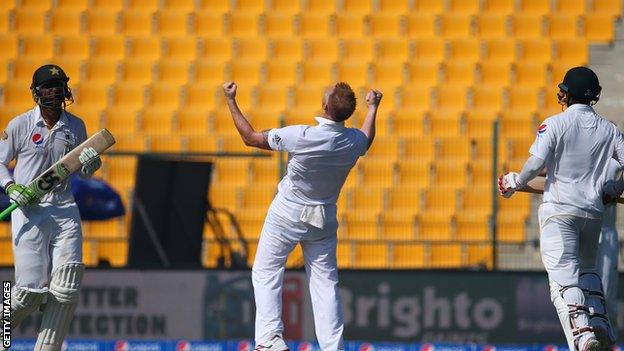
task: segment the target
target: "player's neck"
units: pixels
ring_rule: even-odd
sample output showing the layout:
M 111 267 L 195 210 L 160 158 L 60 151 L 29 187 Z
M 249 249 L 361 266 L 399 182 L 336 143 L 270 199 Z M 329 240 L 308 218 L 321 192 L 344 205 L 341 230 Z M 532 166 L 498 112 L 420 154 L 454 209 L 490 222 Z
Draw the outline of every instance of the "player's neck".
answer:
M 63 110 L 58 109 L 54 109 L 46 108 L 42 107 L 41 110 L 42 117 L 48 129 L 52 129 L 56 123 L 57 123 L 60 118 L 62 111 Z

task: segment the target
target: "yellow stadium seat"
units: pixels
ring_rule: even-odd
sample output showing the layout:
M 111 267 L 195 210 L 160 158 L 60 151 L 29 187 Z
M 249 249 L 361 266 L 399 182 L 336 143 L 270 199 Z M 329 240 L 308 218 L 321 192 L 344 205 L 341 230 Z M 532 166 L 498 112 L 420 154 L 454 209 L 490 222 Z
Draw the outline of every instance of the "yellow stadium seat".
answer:
M 225 75 L 226 65 L 224 62 L 209 60 L 197 60 L 191 67 L 192 77 L 194 82 L 202 83 L 212 85 L 216 88 L 220 86 L 226 79 Z
M 409 82 L 414 83 L 419 90 L 423 86 L 435 87 L 441 80 L 442 66 L 438 63 L 434 61 L 424 62 L 409 62 L 406 67 L 408 75 Z
M 85 68 L 85 81 L 98 84 L 112 84 L 116 82 L 118 77 L 118 70 L 119 72 L 116 59 L 93 59 L 93 58 L 86 61 Z
M 93 38 L 91 45 L 92 49 L 91 57 L 94 58 L 108 59 L 112 59 L 119 60 L 124 58 L 126 51 L 125 41 L 124 36 L 114 35 L 112 36 L 105 36 L 97 37 Z
M 404 186 L 426 187 L 431 183 L 433 172 L 432 166 L 428 159 L 409 159 L 407 160 L 402 160 L 398 163 L 397 172 L 398 179 L 396 184 Z
M 589 14 L 584 17 L 584 33 L 586 40 L 587 40 L 593 43 L 611 43 L 614 39 L 615 33 L 614 22 L 614 18 L 607 14 Z
M 426 84 L 424 85 L 406 85 L 401 89 L 400 105 L 403 109 L 411 111 L 414 114 L 423 114 L 432 107 L 432 97 L 431 88 Z
M 401 211 L 395 212 L 394 208 L 389 211 L 384 211 L 379 218 L 381 231 L 379 236 L 384 240 L 391 241 L 409 241 L 414 240 L 415 237 L 417 218 L 415 214 L 417 210 L 411 214 Z
M 368 23 L 370 32 L 375 38 L 390 37 L 397 37 L 401 36 L 401 27 L 400 18 L 394 14 L 379 13 L 368 16 Z
M 428 61 L 438 63 L 445 61 L 447 49 L 445 41 L 440 38 L 436 37 L 437 38 L 419 39 L 414 42 L 414 60 L 420 62 L 424 61 Z
M 352 267 L 352 253 L 351 246 L 352 246 L 350 242 L 343 243 L 339 242 L 337 245 L 336 255 L 337 253 L 337 260 L 339 268 L 348 268 Z
M 342 38 L 360 38 L 366 33 L 364 32 L 365 26 L 364 19 L 361 15 L 348 13 L 341 13 L 334 16 L 335 26 L 335 35 Z
M 140 114 L 141 116 L 140 120 L 141 122 L 140 128 L 142 133 L 150 136 L 167 135 L 171 135 L 173 131 L 174 127 L 173 117 L 170 112 L 161 110 L 156 108 L 150 108 L 148 109 L 142 110 Z
M 123 61 L 120 65 L 121 80 L 125 85 L 126 83 L 135 84 L 146 85 L 151 83 L 153 79 L 152 74 L 153 70 L 151 62 L 140 59 L 128 59 Z
M 462 61 L 472 63 L 479 61 L 480 54 L 481 48 L 479 41 L 476 39 L 457 39 L 449 42 L 449 59 L 458 61 Z
M 484 49 L 484 56 L 481 62 L 482 64 L 487 62 L 500 65 L 503 64 L 509 64 L 516 60 L 516 49 L 517 47 L 515 39 L 493 39 L 485 41 L 483 45 Z
M 41 35 L 45 34 L 45 17 L 46 13 L 45 10 L 35 9 L 17 8 L 13 13 L 13 29 L 16 34 L 23 35 Z
M 460 241 L 485 241 L 490 240 L 489 217 L 488 215 L 484 215 L 478 216 L 473 213 L 469 213 L 459 212 L 456 216 L 456 239 Z
M 218 148 L 216 139 L 212 137 L 204 135 L 199 136 L 189 136 L 187 139 L 187 148 L 189 152 L 200 152 L 204 153 L 209 152 L 217 152 Z
M 251 209 L 252 208 L 260 209 L 266 213 L 267 209 L 274 197 L 276 192 L 276 185 L 273 184 L 260 186 L 261 185 L 253 184 L 242 188 L 243 191 L 242 202 L 243 207 Z
M 267 13 L 263 18 L 262 25 L 263 23 L 263 32 L 267 37 L 274 38 L 280 37 L 289 38 L 293 36 L 295 32 L 294 20 L 291 14 L 275 13 Z
M 552 59 L 552 42 L 548 39 L 533 39 L 527 40 L 520 41 L 519 46 L 519 54 L 518 59 L 524 61 L 534 63 L 540 63 L 545 64 L 549 63 Z
M 579 36 L 579 30 L 580 24 L 578 15 L 563 15 L 560 13 L 555 14 L 551 14 L 548 18 L 548 32 L 550 38 L 555 40 L 568 39 L 572 40 Z M 584 44 L 579 46 L 585 46 Z
M 321 110 L 321 103 L 324 92 L 323 89 L 318 86 L 305 86 L 294 87 L 293 94 L 293 108 L 297 110 L 299 116 L 304 118 L 309 121 L 308 123 L 316 124 L 311 115 Z
M 543 38 L 545 31 L 545 20 L 544 16 L 531 14 L 524 12 L 516 12 L 512 17 L 512 35 L 517 39 L 534 39 Z
M 164 83 L 182 85 L 189 81 L 190 77 L 189 66 L 189 62 L 184 60 L 172 60 L 163 60 L 156 64 L 155 68 L 156 72 L 156 76 L 159 83 Z
M 237 0 L 234 5 L 232 9 L 237 11 L 253 13 L 257 14 L 264 11 L 265 7 L 263 0 Z
M 381 62 L 371 64 L 371 70 L 372 76 L 371 85 L 377 89 L 379 89 L 384 92 L 389 99 L 385 101 L 387 108 L 394 109 L 394 100 L 392 97 L 392 91 L 403 84 L 406 80 L 404 66 L 400 64 L 389 62 Z
M 531 137 L 535 134 L 537 127 L 534 116 L 523 111 L 515 111 L 512 110 L 508 111 L 504 111 L 501 116 L 500 125 L 500 130 L 501 136 L 518 138 L 525 137 Z
M 259 158 L 251 160 L 251 175 L 253 184 L 260 184 L 275 185 L 279 182 L 280 178 L 280 173 L 278 159 L 276 158 Z
M 241 186 L 250 183 L 251 179 L 250 177 L 251 165 L 248 160 L 239 158 L 237 159 L 218 159 L 214 164 L 214 180 L 220 184 L 224 184 Z
M 471 140 L 467 138 L 463 137 L 450 137 L 446 138 L 439 138 L 436 143 L 437 147 L 437 160 L 444 160 L 460 162 L 468 162 L 471 158 Z
M 156 33 L 162 36 L 177 37 L 183 37 L 188 34 L 189 24 L 189 12 L 178 10 L 160 10 L 156 15 L 155 19 L 156 25 Z
M 392 135 L 400 137 L 411 137 L 422 136 L 424 133 L 424 114 L 418 114 L 413 111 L 399 109 L 392 114 L 389 121 L 391 127 Z
M 266 39 L 254 38 L 242 38 L 234 40 L 233 51 L 234 56 L 238 59 L 258 61 L 263 61 L 267 59 L 268 49 L 268 44 Z
M 97 244 L 95 240 L 83 240 L 82 247 L 82 259 L 84 264 L 89 267 L 96 266 L 98 262 L 97 259 Z
M 421 212 L 422 203 L 421 198 L 423 186 L 419 185 L 401 185 L 399 186 L 395 186 L 387 190 L 387 207 L 383 214 L 393 214 L 399 217 L 403 216 L 403 218 L 413 218 L 413 216 Z
M 229 34 L 235 37 L 244 37 L 257 36 L 259 33 L 259 17 L 256 13 L 242 12 L 233 12 L 228 15 L 229 30 Z
M 547 77 L 548 69 L 543 63 L 530 61 L 525 61 L 515 65 L 514 69 L 515 75 L 515 82 L 514 86 L 522 87 L 537 88 L 544 87 L 546 83 Z
M 471 62 L 461 61 L 447 61 L 443 66 L 444 77 L 443 82 L 444 84 L 456 86 L 461 86 L 465 87 L 472 86 L 475 81 L 475 77 L 476 69 L 475 63 Z
M 378 0 L 378 7 L 381 12 L 389 14 L 400 15 L 407 14 L 411 10 L 411 6 L 408 2 L 400 0 Z
M 225 34 L 225 30 L 224 15 L 221 13 L 217 13 L 212 10 L 195 11 L 191 15 L 191 32 L 197 36 L 217 38 Z
M 170 136 L 172 135 L 151 135 L 150 138 L 150 151 L 155 152 L 168 152 L 179 153 L 184 151 L 184 142 L 183 138 L 175 137 Z
M 49 0 L 22 0 L 24 1 L 20 1 L 20 7 L 33 11 L 42 11 L 49 10 L 51 7 L 51 1 Z
M 276 13 L 288 15 L 293 15 L 302 12 L 302 8 L 301 3 L 297 1 L 283 0 L 272 0 L 270 6 L 270 11 Z
M 506 90 L 508 104 L 506 108 L 518 111 L 524 111 L 525 113 L 538 111 L 540 104 L 540 91 L 536 91 L 536 88 L 518 87 L 511 87 Z
M 544 15 L 549 13 L 551 9 L 550 10 L 551 0 L 520 0 L 518 10 L 520 10 L 516 12 L 521 12 L 526 13 L 532 15 Z
M 43 60 L 36 58 L 21 58 L 21 59 L 13 61 L 13 81 L 16 81 L 24 83 L 28 83 L 32 82 L 32 77 L 35 70 L 41 66 Z
M 493 265 L 493 259 L 492 257 L 493 253 L 491 244 L 472 244 L 467 246 L 467 260 L 466 265 L 481 269 L 492 269 Z
M 150 108 L 154 108 L 169 112 L 177 110 L 181 104 L 181 89 L 179 85 L 175 83 L 156 83 L 150 86 L 149 91 L 149 104 Z
M 9 61 L 8 59 L 0 58 L 0 84 L 3 84 L 8 80 L 9 76 Z
M 145 102 L 145 89 L 143 85 L 135 85 L 125 84 L 113 87 L 112 92 L 112 102 L 115 106 L 119 107 L 130 108 L 134 108 L 138 109 L 144 106 Z
M 67 36 L 61 36 L 57 38 L 57 46 L 58 48 L 56 57 L 61 57 L 65 59 L 70 59 L 68 58 L 84 60 L 89 57 L 89 42 L 87 36 L 72 35 Z M 7 48 L 10 54 L 12 48 Z M 71 77 L 73 82 L 74 82 L 74 77 Z M 0 41 L 2 40 L 0 36 Z
M 355 247 L 353 267 L 361 269 L 372 268 L 380 269 L 387 268 L 389 263 L 388 248 L 386 244 L 358 243 Z
M 427 208 L 419 217 L 418 226 L 418 232 L 417 236 L 419 240 L 434 241 L 451 241 L 453 234 L 453 226 L 452 209 L 448 208 L 443 208 L 431 209 Z M 447 196 L 454 196 L 451 194 L 440 194 L 440 197 Z
M 298 62 L 303 58 L 303 45 L 302 41 L 297 38 L 280 38 L 276 39 L 269 40 L 269 55 L 276 60 Z
M 12 11 L 8 9 L 2 9 L 1 6 L 3 5 L 0 5 L 0 33 L 6 34 L 10 32 L 10 23 L 12 16 Z
M 439 161 L 433 163 L 434 176 L 433 178 L 436 185 L 437 186 L 448 188 L 463 188 L 467 184 L 468 176 L 468 164 L 463 162 L 447 161 Z
M 131 136 L 140 131 L 139 119 L 138 118 L 137 113 L 127 109 L 121 108 L 107 108 L 103 114 L 103 119 L 105 127 L 111 131 L 115 135 L 126 135 Z
M 416 137 L 412 138 L 403 138 L 403 146 L 404 150 L 402 156 L 411 159 L 418 159 L 430 161 L 435 157 L 435 150 L 434 143 L 432 138 L 424 137 Z
M 432 268 L 456 268 L 461 266 L 463 261 L 462 256 L 462 248 L 460 244 L 434 244 L 430 246 L 429 253 L 429 266 Z
M 113 146 L 114 150 L 120 151 L 137 152 L 142 152 L 147 150 L 147 144 L 145 139 L 141 137 L 137 137 L 136 135 L 119 135 L 115 135 L 116 140 L 116 144 Z
M 366 15 L 372 12 L 372 2 L 369 0 L 343 0 L 342 5 L 341 12 L 351 13 L 361 15 Z
M 91 35 L 102 36 L 113 35 L 117 33 L 118 29 L 118 22 L 119 14 L 116 10 L 102 9 L 88 9 L 85 14 L 86 32 Z
M 306 39 L 304 46 L 304 54 L 306 61 L 310 60 L 319 61 L 329 62 L 333 62 L 337 61 L 339 53 L 338 52 L 338 41 L 334 38 L 315 38 L 311 39 Z
M 591 13 L 596 14 L 604 14 L 613 16 L 620 19 L 622 12 L 622 5 L 621 1 L 617 0 L 591 0 Z
M 20 83 L 8 81 L 4 86 L 4 105 L 22 108 L 25 110 L 27 108 L 31 108 L 34 104 L 33 98 L 29 88 L 30 85 L 27 83 Z
M 463 14 L 445 13 L 440 16 L 440 33 L 443 37 L 451 39 L 464 38 L 470 37 L 472 34 L 472 24 L 473 18 L 471 15 Z
M 237 209 L 240 196 L 239 185 L 224 184 L 220 184 L 219 186 L 210 187 L 210 195 L 209 197 L 211 206 L 216 208 L 220 208 Z
M 520 243 L 526 240 L 525 236 L 525 232 L 526 220 L 523 218 L 507 218 L 503 215 L 499 215 L 497 222 L 497 240 L 503 243 Z
M 405 16 L 405 22 L 406 34 L 411 38 L 433 38 L 439 35 L 438 25 L 439 21 L 437 17 L 419 11 L 415 11 L 410 13 Z
M 398 144 L 396 138 L 390 137 L 377 137 L 375 141 L 371 146 L 366 154 L 367 161 L 370 158 L 377 158 L 381 160 L 385 160 L 387 162 L 396 159 L 398 156 Z
M 141 11 L 148 12 L 153 12 L 158 10 L 159 6 L 159 1 L 157 0 L 127 0 L 127 8 L 131 10 Z
M 204 113 L 216 107 L 217 87 L 211 84 L 199 82 L 190 84 L 185 87 L 184 94 L 185 100 L 183 105 L 194 113 L 191 114 L 197 114 L 199 110 L 205 119 Z M 192 125 L 188 124 L 185 133 L 189 133 L 194 134 Z M 199 128 L 203 131 L 202 133 L 206 132 L 206 128 Z
M 304 12 L 295 17 L 295 24 L 298 35 L 304 38 L 315 38 L 317 37 L 321 38 L 330 37 L 330 16 L 324 14 L 316 13 L 310 13 Z
M 195 6 L 202 10 L 210 10 L 219 13 L 226 13 L 232 9 L 232 1 L 226 0 L 200 0 L 195 2 Z
M 372 241 L 378 239 L 378 226 L 377 213 L 373 212 L 349 212 L 344 217 L 344 219 L 346 234 L 340 238 L 359 241 L 364 240 Z
M 504 14 L 493 14 L 489 13 L 478 16 L 476 20 L 477 35 L 481 38 L 490 39 L 497 39 L 504 38 L 508 36 L 509 20 L 508 16 Z
M 126 236 L 124 228 L 124 223 L 123 219 L 111 219 L 107 220 L 87 221 L 82 223 L 85 236 L 91 239 L 112 238 L 120 238 Z
M 178 125 L 178 131 L 182 136 L 197 135 L 203 136 L 209 134 L 207 113 L 204 113 L 211 107 L 207 106 L 203 109 L 195 108 L 194 105 L 187 105 L 188 109 L 179 110 L 177 115 Z M 193 89 L 201 89 L 197 87 L 193 87 Z M 213 89 L 209 89 L 210 92 Z
M 230 64 L 231 79 L 236 82 L 241 86 L 246 86 L 257 85 L 260 81 L 261 63 L 257 61 L 232 61 Z
M 13 34 L 5 33 L 7 34 L 0 34 L 0 46 L 4 49 L 0 51 L 0 59 L 12 59 L 18 56 L 18 40 L 17 35 Z
M 305 6 L 302 12 L 311 12 L 315 14 L 322 15 L 327 15 L 337 12 L 337 2 L 333 0 L 309 0 L 304 2 Z
M 341 62 L 336 65 L 337 80 L 339 81 L 348 82 L 353 88 L 364 86 L 368 84 L 369 68 L 369 64 L 364 62 L 359 62 Z
M 555 61 L 560 65 L 567 65 L 568 67 L 581 66 L 586 65 L 589 61 L 589 49 L 587 45 L 578 45 L 578 41 L 574 39 L 568 40 L 560 40 L 555 43 Z M 558 82 L 560 82 L 562 78 L 557 77 Z
M 109 96 L 109 86 L 105 84 L 95 84 L 90 82 L 86 84 L 80 84 L 75 87 L 75 98 L 76 102 L 80 105 L 103 109 L 108 106 Z
M 129 58 L 146 60 L 147 61 L 153 62 L 161 58 L 162 54 L 162 47 L 161 43 L 160 38 L 153 36 L 149 36 L 147 37 L 135 37 L 129 38 L 128 43 L 128 56 Z
M 470 93 L 471 99 L 471 109 L 480 112 L 478 113 L 485 114 L 496 115 L 503 107 L 503 96 L 502 92 L 499 88 L 486 85 L 480 85 L 472 88 Z
M 12 266 L 13 264 L 13 246 L 10 239 L 8 240 L 2 239 L 4 240 L 0 240 L 0 252 L 2 253 L 0 256 L 0 266 Z
M 448 11 L 452 13 L 461 14 L 474 15 L 480 11 L 480 0 L 448 0 Z
M 125 5 L 125 0 L 92 0 L 90 1 L 91 5 L 90 8 L 95 10 L 98 11 L 122 11 Z
M 403 38 L 385 38 L 377 40 L 376 48 L 376 55 L 375 62 L 388 62 L 401 63 L 406 62 L 411 55 L 411 50 L 409 41 Z
M 465 87 L 449 85 L 440 85 L 434 90 L 435 104 L 439 110 L 448 112 L 455 111 L 462 111 L 466 109 L 467 103 L 467 91 Z
M 220 147 L 220 151 L 225 152 L 247 153 L 250 152 L 250 148 L 245 145 L 241 139 L 239 135 L 230 134 L 232 135 L 221 135 L 219 141 Z M 234 130 L 232 133 L 236 133 Z M 235 127 L 230 127 L 233 129 Z
M 174 10 L 191 12 L 191 11 L 195 10 L 196 2 L 193 0 L 165 0 L 161 2 L 161 7 L 168 10 Z
M 425 121 L 426 128 L 431 136 L 436 137 L 449 137 L 458 136 L 461 132 L 462 115 L 461 112 L 452 110 L 448 111 L 437 111 L 435 110 L 427 114 Z
M 392 245 L 392 256 L 391 267 L 395 269 L 402 269 L 406 268 L 411 269 L 423 268 L 426 267 L 425 252 L 425 248 L 423 244 L 412 244 L 396 243 Z
M 588 12 L 586 6 L 587 2 L 582 1 L 568 0 L 558 0 L 554 2 L 553 14 L 554 13 L 561 15 L 567 15 L 576 16 L 583 15 Z
M 445 10 L 445 0 L 414 0 L 414 12 L 422 13 L 428 15 L 437 15 L 443 13 Z
M 516 0 L 484 0 L 482 3 L 482 12 L 487 14 L 508 15 L 514 12 L 515 8 Z
M 114 267 L 121 267 L 126 265 L 127 261 L 128 249 L 128 245 L 125 239 L 121 240 L 112 241 L 100 241 L 97 246 L 99 260 L 106 260 Z
M 31 59 L 35 59 L 43 61 L 47 61 L 54 56 L 54 37 L 46 35 L 38 35 L 36 36 L 22 36 L 21 41 L 22 51 L 20 57 L 25 57 Z
M 487 182 L 486 186 L 478 186 L 466 187 L 462 192 L 461 211 L 464 215 L 471 214 L 477 217 L 482 216 L 487 216 L 491 215 L 492 209 L 492 187 L 490 183 L 491 177 L 491 162 L 478 162 L 477 165 L 473 165 L 472 170 L 473 183 L 480 183 L 473 178 L 482 177 L 486 178 Z M 478 167 L 481 168 L 475 172 L 474 170 Z
M 146 12 L 139 10 L 128 10 L 122 12 L 120 16 L 120 27 L 121 33 L 131 36 L 147 36 L 152 34 L 153 26 L 153 21 L 154 15 L 150 12 Z
M 259 109 L 265 112 L 269 112 L 271 116 L 277 116 L 282 111 L 286 109 L 288 102 L 287 90 L 279 86 L 264 85 L 256 88 L 254 95 L 256 95 L 257 103 L 257 108 L 250 112 L 253 120 L 253 114 L 260 112 Z M 258 129 L 262 128 L 254 123 L 254 127 Z M 274 127 L 275 125 L 270 126 Z
M 365 162 L 360 163 L 360 168 L 362 176 L 362 184 L 366 186 L 390 186 L 393 184 L 394 168 L 394 164 L 388 161 L 395 158 L 397 156 L 386 159 L 379 159 L 375 160 L 366 158 Z
M 349 39 L 341 41 L 341 54 L 340 56 L 350 61 L 362 61 L 367 62 L 372 61 L 375 55 L 374 54 L 373 42 L 371 40 L 364 38 L 358 38 L 354 39 Z
M 477 66 L 477 70 L 478 80 L 480 84 L 491 87 L 500 89 L 501 88 L 510 85 L 511 79 L 512 66 L 508 63 L 500 63 L 495 60 L 490 61 L 484 61 Z
M 296 83 L 297 77 L 297 65 L 295 61 L 287 60 L 271 60 L 266 62 L 263 69 L 264 71 L 264 81 L 266 84 L 279 86 L 282 87 L 290 86 Z
M 82 30 L 81 26 L 82 22 L 82 11 L 78 9 L 64 9 L 60 10 L 54 10 L 49 14 L 50 18 L 50 28 L 52 32 L 56 35 L 76 35 L 81 34 Z

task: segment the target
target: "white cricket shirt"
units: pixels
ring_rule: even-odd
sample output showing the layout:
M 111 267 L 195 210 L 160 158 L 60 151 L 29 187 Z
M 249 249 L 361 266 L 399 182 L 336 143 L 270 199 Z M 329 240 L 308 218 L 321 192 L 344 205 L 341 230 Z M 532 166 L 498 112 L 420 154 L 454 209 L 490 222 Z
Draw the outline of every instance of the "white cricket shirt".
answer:
M 0 184 L 4 187 L 11 181 L 26 185 L 87 138 L 85 126 L 82 120 L 68 112 L 63 112 L 59 120 L 51 130 L 47 128 L 40 111 L 39 105 L 16 117 L 10 121 L 5 131 L 0 138 Z M 69 181 L 66 180 L 42 198 L 41 202 L 61 204 L 75 201 L 69 187 Z M 7 166 L 13 159 L 17 159 L 13 177 L 9 173 Z
M 345 127 L 343 122 L 336 122 L 320 117 L 315 117 L 319 124 L 315 126 L 297 125 L 270 130 L 268 134 L 268 141 L 271 148 L 278 151 L 287 151 L 290 155 L 286 174 L 279 184 L 278 189 L 279 194 L 289 200 L 304 205 L 330 205 L 336 203 L 342 187 L 351 169 L 360 157 L 366 153 L 368 146 L 368 140 L 365 134 L 358 129 Z
M 624 166 L 624 140 L 622 134 L 615 125 L 597 114 L 591 106 L 580 104 L 574 104 L 561 113 L 546 119 L 539 128 L 536 139 L 530 149 L 531 154 L 546 161 L 547 175 L 543 197 L 544 205 L 551 204 L 556 204 L 560 212 L 570 213 L 575 215 L 599 218 L 604 210 L 602 202 L 603 187 L 608 178 L 608 166 L 611 159 L 615 158 L 620 164 Z

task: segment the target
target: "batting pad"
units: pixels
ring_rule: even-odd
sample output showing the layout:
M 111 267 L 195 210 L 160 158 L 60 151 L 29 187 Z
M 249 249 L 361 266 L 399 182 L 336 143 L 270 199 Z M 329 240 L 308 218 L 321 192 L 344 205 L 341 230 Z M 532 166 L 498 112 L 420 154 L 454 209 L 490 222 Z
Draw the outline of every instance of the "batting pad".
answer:
M 12 292 L 11 319 L 12 328 L 16 328 L 23 320 L 25 318 L 39 307 L 46 295 L 46 291 L 40 292 L 35 292 L 21 288 L 15 287 Z
M 85 266 L 81 263 L 69 263 L 57 268 L 53 273 L 49 291 L 48 300 L 43 311 L 42 323 L 40 328 L 34 350 L 37 351 L 60 351 L 63 342 L 68 332 L 69 326 L 77 304 L 80 286 L 83 276 Z

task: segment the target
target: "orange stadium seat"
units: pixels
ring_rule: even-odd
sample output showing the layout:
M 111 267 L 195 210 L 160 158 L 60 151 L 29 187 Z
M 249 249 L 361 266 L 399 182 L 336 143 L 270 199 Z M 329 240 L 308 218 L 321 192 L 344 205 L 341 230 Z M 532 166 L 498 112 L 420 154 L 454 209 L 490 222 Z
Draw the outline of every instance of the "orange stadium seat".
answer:
M 270 56 L 275 59 L 281 61 L 289 61 L 296 62 L 300 61 L 303 57 L 303 44 L 301 40 L 294 38 L 289 37 L 287 38 L 283 38 L 273 39 L 269 41 L 269 48 Z
M 155 21 L 155 32 L 162 36 L 175 37 L 183 37 L 188 34 L 189 24 L 189 12 L 182 10 L 161 10 L 156 14 Z
M 482 12 L 487 14 L 508 15 L 514 12 L 516 3 L 516 0 L 484 0 L 482 3 Z
M 358 38 L 356 39 L 348 39 L 344 40 L 340 43 L 341 49 L 341 56 L 350 61 L 358 61 L 369 62 L 373 60 L 374 56 L 374 49 L 373 42 L 370 40 L 362 38 Z
M 360 243 L 355 245 L 354 260 L 354 268 L 387 268 L 389 257 L 388 248 L 386 244 Z
M 401 0 L 380 0 L 378 3 L 379 9 L 382 13 L 397 15 L 402 15 L 408 13 L 411 9 L 409 3 Z
M 461 245 L 457 244 L 434 244 L 430 246 L 429 253 L 430 260 L 429 262 L 431 268 L 455 268 L 461 266 L 463 260 L 462 256 L 463 254 Z
M 468 14 L 445 13 L 440 16 L 440 34 L 444 37 L 450 39 L 466 38 L 472 36 L 472 27 L 473 17 Z
M 364 21 L 364 17 L 358 14 L 344 13 L 339 13 L 334 17 L 335 25 L 335 34 L 340 37 L 345 38 L 361 38 L 364 34 L 364 29 L 365 25 Z
M 543 38 L 545 30 L 545 19 L 543 16 L 531 14 L 524 12 L 518 12 L 513 15 L 511 20 L 512 24 L 512 35 L 517 39 L 534 39 Z
M 438 27 L 439 19 L 438 17 L 423 13 L 419 11 L 415 11 L 417 12 L 412 12 L 406 15 L 405 19 L 406 27 L 406 34 L 411 38 L 435 38 L 438 34 Z
M 579 35 L 580 24 L 578 15 L 563 15 L 560 13 L 555 14 L 548 16 L 548 25 L 549 37 L 554 40 L 569 39 L 576 39 Z
M 409 268 L 426 268 L 425 251 L 425 247 L 421 244 L 404 244 L 395 243 L 392 247 L 392 256 L 391 267 L 396 269 Z
M 550 5 L 551 7 L 551 0 L 520 0 L 519 5 L 518 12 L 526 13 L 532 15 L 543 15 L 548 14 L 551 10 Z
M 333 62 L 337 61 L 338 57 L 338 47 L 339 49 L 338 41 L 334 38 L 311 38 L 306 40 L 305 39 L 304 50 L 304 58 L 316 61 L 320 61 Z
M 218 13 L 212 10 L 201 10 L 193 12 L 190 16 L 190 32 L 198 36 L 205 37 L 218 38 L 221 36 L 226 34 L 224 15 L 223 13 Z
M 375 38 L 392 37 L 397 37 L 401 36 L 401 27 L 400 18 L 394 14 L 380 13 L 378 14 L 373 14 L 368 17 L 368 24 L 370 28 L 370 32 Z
M 263 34 L 270 38 L 278 38 L 283 37 L 288 38 L 294 36 L 295 30 L 294 21 L 291 14 L 273 13 L 267 13 L 262 19 L 263 30 Z
M 494 14 L 483 14 L 478 16 L 476 20 L 477 35 L 481 38 L 488 39 L 496 39 L 508 37 L 509 19 L 506 15 Z
M 416 215 L 405 212 L 394 212 L 392 208 L 391 211 L 384 211 L 379 217 L 381 231 L 380 236 L 383 240 L 392 241 L 409 241 L 414 240 L 415 236 L 417 219 Z
M 54 10 L 49 14 L 50 18 L 50 28 L 52 32 L 56 35 L 77 35 L 81 33 L 82 29 L 81 27 L 82 23 L 82 10 L 76 9 L 65 9 L 61 10 Z
M 614 40 L 615 30 L 613 16 L 606 14 L 589 14 L 584 17 L 584 35 L 587 40 L 593 43 L 610 43 Z
M 259 18 L 256 13 L 242 12 L 231 12 L 228 16 L 229 33 L 234 37 L 254 37 L 258 35 L 260 30 L 259 25 Z
M 295 23 L 297 34 L 304 38 L 324 38 L 330 36 L 330 17 L 324 14 L 303 12 L 296 17 Z

